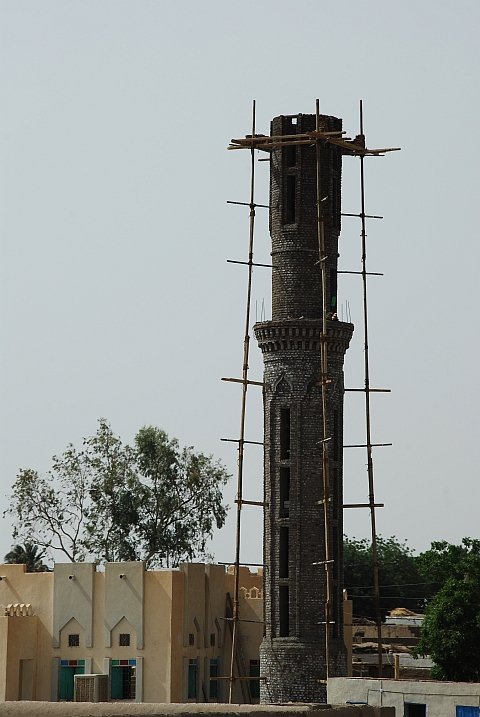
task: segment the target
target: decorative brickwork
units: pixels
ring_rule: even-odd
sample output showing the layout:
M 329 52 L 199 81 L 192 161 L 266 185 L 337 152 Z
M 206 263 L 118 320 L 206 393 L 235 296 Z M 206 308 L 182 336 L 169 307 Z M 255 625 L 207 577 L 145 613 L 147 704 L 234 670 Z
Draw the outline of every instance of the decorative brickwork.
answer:
M 321 440 L 323 436 L 321 399 L 320 338 L 322 323 L 322 293 L 317 234 L 315 147 L 296 145 L 273 151 L 271 160 L 270 227 L 272 242 L 272 321 L 255 324 L 255 335 L 263 353 L 264 363 L 265 522 L 264 549 L 265 636 L 261 648 L 261 698 L 264 703 L 326 702 L 325 633 L 324 617 L 325 573 L 323 565 L 314 565 L 325 558 L 323 510 L 317 503 L 323 496 Z M 354 327 L 336 320 L 338 239 L 340 226 L 341 148 L 326 144 L 321 151 L 321 189 L 327 259 L 327 293 L 331 318 L 328 323 L 328 353 L 329 383 L 327 388 L 330 480 L 333 498 L 329 506 L 330 546 L 334 560 L 332 597 L 334 625 L 330 627 L 330 676 L 347 675 L 346 651 L 343 641 L 343 498 L 342 475 L 343 415 L 343 361 Z M 271 135 L 299 133 L 315 129 L 314 115 L 299 115 L 295 117 L 277 117 L 272 121 Z M 341 130 L 341 120 L 321 115 L 321 130 Z

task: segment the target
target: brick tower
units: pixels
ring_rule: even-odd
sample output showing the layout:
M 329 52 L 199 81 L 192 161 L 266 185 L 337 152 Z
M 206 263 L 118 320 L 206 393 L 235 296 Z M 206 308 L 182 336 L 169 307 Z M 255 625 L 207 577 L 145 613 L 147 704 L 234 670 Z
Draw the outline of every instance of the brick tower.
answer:
M 323 508 L 317 504 L 323 497 L 322 456 L 323 429 L 320 348 L 319 338 L 322 330 L 322 286 L 317 233 L 316 176 L 316 146 L 294 145 L 272 150 L 270 176 L 270 229 L 272 241 L 272 320 L 255 324 L 255 335 L 264 356 L 264 441 L 265 521 L 264 526 L 265 602 L 265 635 L 261 648 L 262 702 L 326 702 L 326 660 L 324 610 L 326 591 L 324 521 Z M 332 498 L 328 504 L 330 556 L 334 559 L 331 572 L 332 622 L 330 626 L 330 676 L 347 675 L 346 652 L 343 640 L 343 494 L 342 471 L 343 421 L 343 361 L 354 327 L 337 320 L 337 267 L 340 218 L 342 148 L 328 143 L 321 148 L 321 189 L 326 259 L 327 296 L 329 311 L 327 350 L 328 355 L 327 418 L 329 437 L 329 472 Z M 278 116 L 271 124 L 271 135 L 291 135 L 315 130 L 315 115 Z M 334 117 L 320 115 L 320 131 L 342 130 L 342 121 Z

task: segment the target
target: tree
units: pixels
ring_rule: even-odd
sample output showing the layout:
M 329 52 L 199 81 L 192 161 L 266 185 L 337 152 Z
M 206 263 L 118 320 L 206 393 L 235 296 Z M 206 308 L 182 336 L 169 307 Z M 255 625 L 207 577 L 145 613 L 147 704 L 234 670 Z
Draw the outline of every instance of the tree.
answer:
M 178 565 L 181 559 L 191 559 L 195 556 L 208 557 L 205 552 L 207 539 L 213 535 L 213 526 L 222 527 L 226 518 L 226 508 L 222 502 L 221 486 L 225 485 L 229 477 L 223 465 L 200 453 L 195 453 L 192 446 L 180 450 L 177 439 L 170 439 L 164 431 L 153 427 L 145 427 L 135 436 L 137 463 L 142 479 L 141 500 L 139 506 L 139 530 L 144 558 L 150 564 Z
M 72 444 L 62 456 L 53 458 L 53 468 L 45 477 L 30 469 L 21 470 L 14 484 L 8 512 L 14 520 L 14 536 L 48 549 L 61 551 L 71 561 L 85 560 L 87 556 L 98 561 L 145 560 L 148 566 L 176 566 L 180 561 L 206 556 L 206 543 L 213 533 L 214 526 L 221 528 L 225 522 L 226 508 L 222 502 L 221 488 L 230 478 L 224 466 L 190 447 L 181 450 L 177 441 L 158 428 L 144 427 L 136 435 L 134 448 L 126 445 L 114 434 L 105 419 L 100 419 L 97 434 L 83 440 L 83 450 L 77 451 Z
M 46 551 L 31 543 L 25 543 L 23 546 L 18 544 L 13 546 L 12 550 L 5 555 L 4 559 L 6 564 L 25 564 L 27 572 L 43 572 L 48 571 L 48 567 L 43 563 L 43 559 L 46 555 Z
M 426 599 L 432 595 L 432 586 L 421 574 L 417 565 L 415 556 L 405 542 L 401 543 L 394 536 L 384 539 L 377 535 L 377 547 L 382 619 L 385 619 L 386 613 L 398 606 L 405 606 L 412 610 L 423 610 Z M 375 605 L 373 575 L 373 563 L 371 542 L 367 539 L 357 540 L 344 536 L 344 586 L 353 601 L 355 615 L 375 620 Z
M 89 554 L 101 562 L 143 560 L 138 539 L 139 515 L 138 509 L 142 490 L 137 471 L 135 451 L 115 436 L 107 422 L 101 418 L 96 435 L 84 440 L 85 450 L 85 462 L 88 466 L 90 502 L 83 543 Z
M 464 538 L 460 546 L 450 545 L 446 541 L 432 543 L 431 549 L 418 558 L 423 574 L 443 584 L 426 608 L 420 641 L 415 650 L 414 655 L 430 655 L 435 664 L 430 673 L 435 679 L 455 681 L 480 681 L 480 540 Z
M 480 551 L 480 541 L 469 538 L 464 538 L 461 545 L 456 545 L 450 544 L 446 541 L 431 542 L 431 548 L 415 558 L 418 568 L 424 579 L 428 579 L 438 586 L 438 590 L 453 576 L 463 576 L 466 569 L 473 564 L 475 567 Z
M 32 543 L 49 550 L 60 550 L 72 562 L 83 560 L 85 556 L 85 550 L 82 539 L 89 498 L 88 489 L 89 485 L 88 466 L 83 452 L 78 453 L 71 443 L 61 457 L 54 456 L 52 470 L 44 477 L 40 476 L 37 471 L 30 469 L 21 469 L 14 484 L 9 508 L 4 514 L 10 514 L 14 523 L 13 538 Z

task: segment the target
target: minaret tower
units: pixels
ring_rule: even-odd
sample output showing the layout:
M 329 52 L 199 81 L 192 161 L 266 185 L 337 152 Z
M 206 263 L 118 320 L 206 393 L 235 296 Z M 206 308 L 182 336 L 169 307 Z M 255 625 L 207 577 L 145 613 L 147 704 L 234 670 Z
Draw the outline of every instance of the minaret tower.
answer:
M 270 171 L 270 229 L 272 241 L 272 320 L 255 324 L 255 336 L 263 353 L 264 365 L 264 437 L 265 525 L 264 529 L 265 635 L 261 648 L 262 702 L 326 702 L 326 629 L 328 630 L 329 676 L 347 675 L 346 650 L 343 640 L 343 492 L 342 469 L 343 440 L 344 356 L 353 332 L 352 324 L 340 322 L 337 316 L 337 267 L 341 212 L 341 182 L 342 148 L 329 142 L 320 147 L 320 177 L 326 268 L 327 334 L 328 381 L 325 385 L 328 434 L 328 468 L 330 487 L 327 528 L 329 539 L 331 620 L 326 626 L 325 611 L 326 590 L 324 496 L 322 449 L 324 437 L 322 406 L 322 371 L 320 359 L 323 311 L 322 271 L 320 267 L 317 210 L 317 166 L 315 145 L 297 144 L 272 149 Z M 301 115 L 276 117 L 271 124 L 271 135 L 292 135 L 316 131 L 316 116 Z M 340 132 L 342 120 L 320 114 L 320 132 Z

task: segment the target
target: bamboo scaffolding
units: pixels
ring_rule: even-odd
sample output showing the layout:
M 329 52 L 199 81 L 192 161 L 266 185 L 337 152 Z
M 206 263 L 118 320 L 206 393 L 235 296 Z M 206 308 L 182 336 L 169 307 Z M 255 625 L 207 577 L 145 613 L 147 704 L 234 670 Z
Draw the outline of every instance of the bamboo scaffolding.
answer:
M 385 507 L 383 503 L 375 503 L 372 447 L 391 445 L 390 443 L 372 444 L 371 436 L 370 392 L 390 392 L 390 389 L 370 389 L 368 331 L 367 276 L 383 274 L 366 271 L 366 218 L 380 219 L 384 217 L 365 214 L 364 157 L 369 156 L 383 156 L 386 152 L 400 151 L 399 147 L 370 149 L 364 146 L 363 123 L 363 106 L 360 100 L 360 135 L 353 140 L 343 136 L 345 131 L 325 132 L 320 130 L 319 102 L 317 98 L 316 103 L 316 131 L 301 134 L 268 136 L 255 134 L 255 122 L 256 102 L 252 108 L 252 135 L 239 139 L 232 139 L 228 150 L 247 149 L 251 152 L 250 202 L 227 202 L 250 207 L 248 262 L 228 260 L 229 262 L 248 265 L 248 274 L 242 379 L 225 378 L 221 380 L 242 384 L 240 439 L 221 439 L 238 443 L 238 454 L 236 532 L 234 576 L 233 616 L 229 619 L 232 623 L 232 649 L 229 676 L 215 678 L 229 681 L 229 703 L 232 703 L 235 680 L 264 680 L 265 677 L 252 677 L 235 676 L 234 670 L 238 638 L 239 612 L 239 574 L 240 562 L 241 510 L 243 505 L 267 506 L 264 502 L 243 500 L 243 465 L 245 444 L 264 444 L 259 442 L 245 440 L 245 424 L 247 389 L 249 385 L 264 386 L 263 382 L 248 380 L 248 363 L 250 343 L 249 331 L 253 266 L 275 268 L 270 265 L 253 263 L 253 252 L 255 216 L 255 207 L 272 208 L 254 202 L 255 176 L 254 150 L 268 152 L 285 146 L 304 145 L 315 146 L 316 158 L 316 198 L 318 250 L 322 284 L 322 328 L 320 338 L 320 356 L 321 380 L 315 384 L 322 388 L 322 463 L 323 499 L 318 501 L 318 505 L 323 505 L 325 559 L 314 565 L 324 565 L 326 578 L 325 589 L 325 620 L 319 623 L 325 626 L 326 676 L 328 680 L 330 669 L 330 627 L 332 623 L 331 585 L 333 560 L 330 556 L 329 513 L 330 494 L 327 411 L 327 385 L 332 381 L 328 379 L 326 263 L 324 228 L 321 201 L 321 147 L 328 143 L 341 147 L 344 154 L 360 157 L 361 214 L 342 214 L 342 216 L 355 216 L 361 218 L 362 262 L 362 271 L 337 271 L 341 273 L 362 275 L 363 289 L 364 359 L 365 377 L 365 387 L 344 390 L 365 392 L 366 444 L 344 445 L 344 448 L 367 447 L 367 460 L 369 491 L 369 503 L 343 504 L 343 508 L 370 508 L 371 526 L 379 668 L 379 677 L 382 672 L 382 641 L 375 508 Z M 322 678 L 318 683 L 327 683 Z M 258 161 L 270 161 L 262 158 Z
M 329 508 L 330 496 L 329 463 L 328 447 L 329 443 L 327 413 L 327 384 L 330 382 L 328 378 L 327 319 L 326 258 L 324 228 L 322 209 L 321 176 L 321 151 L 324 137 L 319 136 L 327 133 L 320 133 L 319 101 L 317 98 L 315 111 L 316 121 L 316 131 L 317 139 L 315 144 L 316 162 L 316 197 L 318 253 L 321 272 L 322 294 L 322 332 L 320 338 L 321 388 L 322 404 L 322 469 L 323 491 L 324 538 L 325 598 L 325 656 L 326 676 L 327 680 L 330 672 L 330 629 L 332 612 L 331 597 L 332 561 L 330 554 Z
M 381 619 L 377 540 L 375 508 L 384 506 L 375 502 L 373 459 L 372 448 L 378 446 L 391 446 L 391 443 L 375 444 L 371 443 L 371 419 L 370 394 L 375 392 L 380 393 L 390 392 L 390 389 L 374 389 L 370 387 L 368 325 L 367 276 L 379 274 L 367 271 L 366 228 L 366 219 L 382 219 L 383 217 L 376 215 L 367 215 L 365 211 L 365 183 L 364 158 L 370 154 L 378 155 L 387 151 L 397 151 L 401 148 L 393 148 L 389 150 L 376 150 L 364 153 L 358 152 L 360 159 L 360 187 L 361 209 L 360 214 L 342 213 L 342 216 L 358 216 L 361 220 L 362 272 L 338 272 L 342 273 L 359 274 L 362 276 L 363 298 L 364 355 L 365 385 L 363 389 L 344 389 L 348 391 L 360 391 L 365 393 L 366 444 L 350 445 L 344 445 L 344 448 L 354 448 L 361 447 L 367 449 L 367 467 L 369 491 L 369 504 L 357 504 L 355 507 L 368 507 L 370 511 L 372 553 L 373 563 L 376 624 L 377 632 L 378 676 L 381 677 L 383 664 L 382 655 L 382 623 Z M 360 99 L 359 117 L 360 121 L 360 137 L 364 138 L 363 115 L 363 103 Z
M 251 298 L 252 287 L 255 209 L 254 195 L 255 185 L 255 148 L 252 144 L 251 151 L 250 205 L 249 226 L 248 273 L 245 326 L 243 356 L 241 412 L 238 448 L 237 497 L 235 502 L 237 506 L 236 517 L 236 536 L 234 574 L 234 587 L 232 625 L 232 639 L 229 684 L 229 704 L 233 702 L 235 679 L 239 678 L 234 675 L 236 653 L 238 637 L 239 615 L 239 583 L 240 561 L 241 513 L 243 502 L 243 478 L 246 404 L 248 386 L 250 382 L 248 381 L 250 338 L 249 332 L 250 324 Z M 252 106 L 252 136 L 255 136 L 256 110 L 256 103 L 254 99 Z
M 367 465 L 368 475 L 372 549 L 374 579 L 375 607 L 377 632 L 378 678 L 382 677 L 383 660 L 382 655 L 382 624 L 381 620 L 378 563 L 374 486 L 374 477 L 371 435 L 370 384 L 368 326 L 367 279 L 366 223 L 365 204 L 365 190 L 364 159 L 365 155 L 360 155 L 361 219 L 362 267 L 364 338 L 365 399 Z M 360 135 L 363 136 L 363 103 L 360 99 Z
M 401 148 L 380 148 L 370 149 L 362 145 L 359 140 L 352 140 L 348 138 L 338 138 L 338 132 L 326 132 L 316 129 L 315 131 L 296 135 L 281 135 L 273 136 L 257 135 L 253 134 L 244 138 L 232 139 L 228 148 L 229 150 L 249 148 L 253 147 L 259 150 L 266 151 L 285 146 L 300 145 L 305 144 L 316 145 L 318 141 L 326 141 L 341 147 L 345 150 L 345 153 L 362 156 L 370 155 L 377 156 L 388 152 L 399 151 Z

